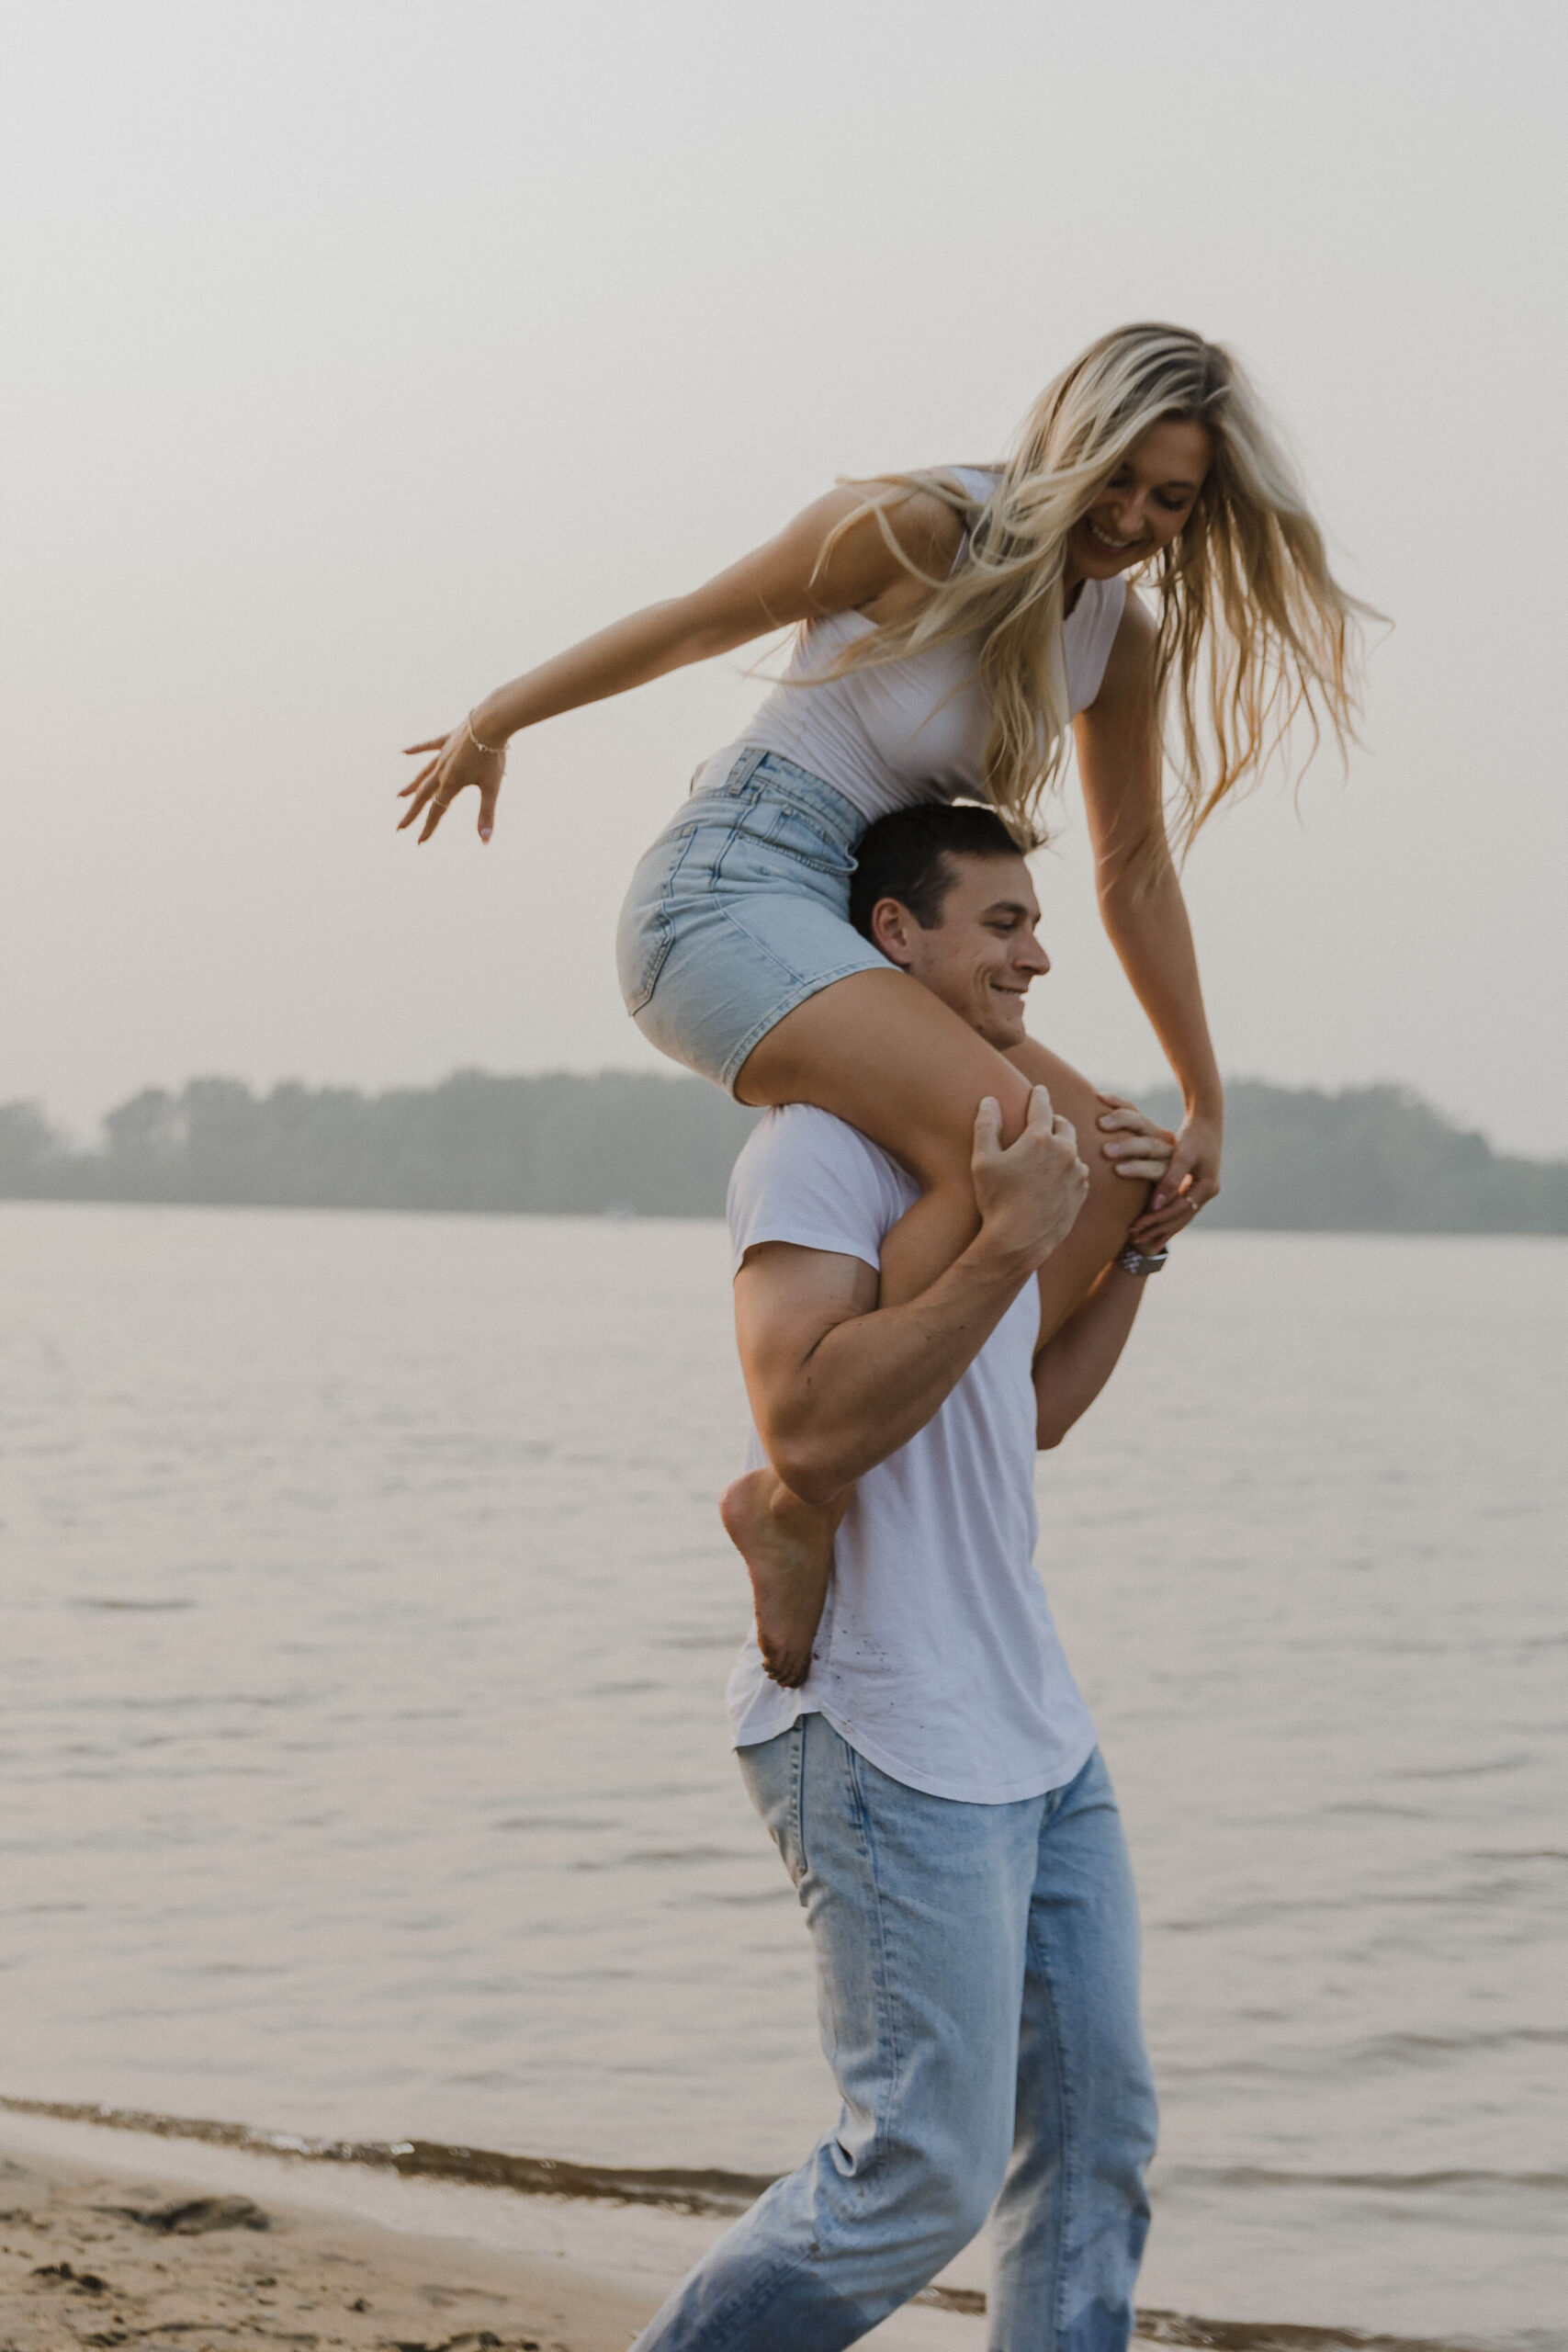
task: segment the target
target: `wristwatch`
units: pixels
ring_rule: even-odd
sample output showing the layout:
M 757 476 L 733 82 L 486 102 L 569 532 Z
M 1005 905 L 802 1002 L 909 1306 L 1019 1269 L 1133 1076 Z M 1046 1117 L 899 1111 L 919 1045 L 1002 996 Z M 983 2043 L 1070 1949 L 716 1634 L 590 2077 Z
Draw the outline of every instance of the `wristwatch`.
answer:
M 1130 1275 L 1144 1277 L 1159 1271 L 1166 1265 L 1169 1253 L 1165 1246 L 1152 1253 L 1145 1253 L 1134 1245 L 1130 1244 L 1118 1254 L 1115 1264 Z

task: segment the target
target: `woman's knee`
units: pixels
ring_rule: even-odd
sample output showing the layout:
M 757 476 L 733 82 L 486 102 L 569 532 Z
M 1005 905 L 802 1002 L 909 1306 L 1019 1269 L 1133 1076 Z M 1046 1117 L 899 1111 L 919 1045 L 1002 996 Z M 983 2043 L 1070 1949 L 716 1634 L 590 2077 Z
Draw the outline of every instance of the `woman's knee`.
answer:
M 1145 1208 L 1153 1188 L 1146 1182 L 1122 1176 L 1103 1148 L 1109 1134 L 1098 1125 L 1107 1107 L 1098 1092 L 1076 1073 L 1067 1073 L 1072 1083 L 1060 1083 L 1061 1111 L 1076 1127 L 1079 1155 L 1089 1172 L 1089 1192 L 1079 1219 L 1086 1237 L 1090 1231 L 1101 1238 L 1108 1258 L 1122 1246 L 1130 1228 Z
M 1098 1124 L 1107 1106 L 1088 1079 L 1032 1038 L 1011 1052 L 1009 1058 L 1027 1082 L 1046 1085 L 1055 1113 L 1067 1119 L 1075 1128 L 1079 1154 L 1089 1171 L 1090 1191 L 1078 1222 L 1086 1234 L 1091 1230 L 1106 1237 L 1111 1242 L 1107 1253 L 1112 1255 L 1146 1204 L 1149 1188 L 1143 1182 L 1120 1177 L 1101 1148 L 1107 1136 Z
M 916 1181 L 923 1195 L 941 1193 L 961 1201 L 973 1212 L 975 1204 L 973 1166 L 976 1118 L 984 1093 L 976 1091 L 973 1100 L 959 1096 L 931 1103 L 905 1121 L 896 1139 L 884 1142 Z M 1002 1110 L 1001 1139 L 1004 1147 L 1011 1145 L 1022 1132 L 1028 1115 L 1029 1088 L 1011 1086 L 1005 1078 L 990 1090 Z

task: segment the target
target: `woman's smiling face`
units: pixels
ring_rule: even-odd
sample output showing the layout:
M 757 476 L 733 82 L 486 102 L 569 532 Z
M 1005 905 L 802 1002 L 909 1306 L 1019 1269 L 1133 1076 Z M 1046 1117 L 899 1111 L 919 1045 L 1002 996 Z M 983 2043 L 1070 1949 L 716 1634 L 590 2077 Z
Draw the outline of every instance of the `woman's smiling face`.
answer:
M 1192 419 L 1168 418 L 1155 424 L 1137 443 L 1074 526 L 1071 535 L 1072 571 L 1079 578 L 1106 579 L 1143 562 L 1175 537 L 1189 518 L 1212 460 L 1212 439 L 1206 426 Z

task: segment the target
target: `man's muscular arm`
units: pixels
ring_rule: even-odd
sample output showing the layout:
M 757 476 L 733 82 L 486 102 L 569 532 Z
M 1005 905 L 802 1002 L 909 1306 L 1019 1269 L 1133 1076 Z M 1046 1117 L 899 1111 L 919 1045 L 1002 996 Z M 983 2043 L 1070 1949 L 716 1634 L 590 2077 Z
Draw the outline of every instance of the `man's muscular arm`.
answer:
M 999 1107 L 987 1097 L 977 1114 L 973 1168 L 983 1224 L 974 1242 L 924 1294 L 894 1308 L 876 1308 L 876 1272 L 854 1257 L 773 1241 L 748 1251 L 734 1285 L 740 1358 L 758 1432 L 776 1471 L 790 1489 L 807 1503 L 825 1505 L 917 1434 L 940 1408 L 1022 1287 L 1071 1227 L 1089 1185 L 1071 1125 L 1053 1115 L 1044 1088 L 1035 1089 L 1025 1130 L 1009 1150 L 999 1148 Z
M 1130 1335 L 1147 1278 L 1127 1273 L 1114 1262 L 1102 1272 L 1084 1300 L 1039 1352 L 1033 1368 L 1037 1406 L 1037 1445 L 1043 1450 L 1053 1450 L 1099 1396 L 1114 1369 Z
M 1114 1262 L 1105 1268 L 1083 1301 L 1036 1352 L 1033 1372 L 1037 1406 L 1037 1443 L 1042 1450 L 1054 1449 L 1100 1393 L 1116 1366 L 1130 1334 L 1148 1277 L 1130 1274 Z M 1170 1133 L 1129 1103 L 1117 1102 L 1119 1129 L 1133 1140 L 1142 1139 L 1161 1165 L 1171 1146 Z

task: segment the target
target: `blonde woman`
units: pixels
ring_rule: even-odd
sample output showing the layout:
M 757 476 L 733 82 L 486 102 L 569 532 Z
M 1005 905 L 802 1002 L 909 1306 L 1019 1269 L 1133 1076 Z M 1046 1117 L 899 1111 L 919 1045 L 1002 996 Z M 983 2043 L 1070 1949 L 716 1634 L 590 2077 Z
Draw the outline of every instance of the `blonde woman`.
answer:
M 978 1104 L 995 1099 L 1010 1142 L 1021 1131 L 1035 1085 L 1083 1138 L 1100 1130 L 1084 1211 L 1043 1272 L 1044 1338 L 1129 1242 L 1147 1260 L 1219 1190 L 1224 1102 L 1167 820 L 1179 845 L 1263 763 L 1298 713 L 1344 738 L 1352 718 L 1350 629 L 1360 608 L 1335 582 L 1301 487 L 1257 396 L 1226 350 L 1179 327 L 1142 323 L 1104 335 L 1052 382 L 1026 417 L 1006 463 L 899 474 L 837 489 L 804 510 L 778 537 L 694 592 L 634 614 L 489 695 L 448 737 L 412 748 L 433 756 L 403 791 L 425 842 L 460 790 L 478 787 L 479 836 L 491 839 L 508 741 L 529 725 L 798 623 L 790 668 L 738 741 L 714 755 L 637 871 L 620 922 L 617 962 L 628 1011 L 656 1046 L 752 1105 L 811 1102 L 856 1126 L 909 1168 L 923 1194 L 887 1238 L 880 1275 L 884 1306 L 913 1299 L 947 1271 L 978 1229 L 971 1166 Z M 1023 847 L 1042 840 L 1041 810 L 1074 742 L 1105 928 L 1179 1083 L 1186 1114 L 1168 1168 L 1076 1071 L 1032 1040 L 1004 1056 L 851 928 L 847 909 L 856 839 L 874 818 L 924 798 L 988 800 Z M 797 1497 L 763 1470 L 737 1482 L 724 1498 L 725 1522 L 752 1572 L 762 1654 L 778 1681 L 804 1681 L 844 1497 Z

